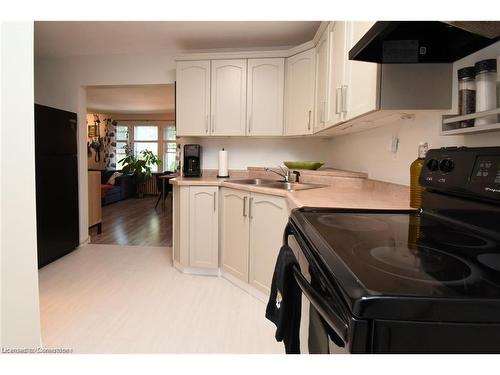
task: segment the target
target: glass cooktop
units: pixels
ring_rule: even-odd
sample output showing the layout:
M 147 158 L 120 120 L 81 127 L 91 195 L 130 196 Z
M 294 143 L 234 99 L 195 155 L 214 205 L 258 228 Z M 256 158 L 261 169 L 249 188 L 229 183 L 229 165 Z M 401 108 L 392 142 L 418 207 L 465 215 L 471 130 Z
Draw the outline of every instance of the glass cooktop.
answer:
M 326 209 L 305 209 L 293 212 L 292 217 L 307 239 L 317 257 L 344 291 L 351 299 L 373 296 L 461 297 L 468 298 L 500 298 L 500 241 L 487 236 L 470 228 L 426 214 L 393 211 L 379 212 L 337 212 Z

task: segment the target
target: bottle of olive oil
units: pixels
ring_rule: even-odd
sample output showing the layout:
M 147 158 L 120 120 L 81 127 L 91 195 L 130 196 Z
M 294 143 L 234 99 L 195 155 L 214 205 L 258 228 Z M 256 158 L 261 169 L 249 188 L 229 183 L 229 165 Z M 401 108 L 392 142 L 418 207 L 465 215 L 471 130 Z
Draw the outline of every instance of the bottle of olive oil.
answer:
M 410 206 L 414 208 L 421 208 L 422 192 L 422 188 L 419 183 L 419 179 L 421 172 L 425 159 L 428 148 L 428 144 L 425 142 L 420 142 L 418 145 L 418 158 L 411 164 L 410 169 Z

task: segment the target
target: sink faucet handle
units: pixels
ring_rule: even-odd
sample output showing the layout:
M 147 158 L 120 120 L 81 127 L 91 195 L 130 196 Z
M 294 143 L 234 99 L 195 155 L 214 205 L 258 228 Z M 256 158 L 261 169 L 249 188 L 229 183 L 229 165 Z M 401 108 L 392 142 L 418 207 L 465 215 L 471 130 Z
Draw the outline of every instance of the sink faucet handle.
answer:
M 300 175 L 301 175 L 299 171 L 292 171 L 293 174 L 295 174 L 295 182 L 299 183 L 300 181 Z

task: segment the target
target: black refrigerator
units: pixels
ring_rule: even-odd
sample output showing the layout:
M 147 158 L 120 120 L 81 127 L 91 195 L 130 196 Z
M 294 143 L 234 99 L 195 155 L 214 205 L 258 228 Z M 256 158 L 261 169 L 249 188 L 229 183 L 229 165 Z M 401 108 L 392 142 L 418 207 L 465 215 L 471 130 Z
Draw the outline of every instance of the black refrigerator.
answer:
M 38 266 L 40 268 L 69 253 L 79 245 L 78 173 L 77 152 L 77 117 L 75 113 L 35 104 L 35 153 L 36 175 L 36 199 Z

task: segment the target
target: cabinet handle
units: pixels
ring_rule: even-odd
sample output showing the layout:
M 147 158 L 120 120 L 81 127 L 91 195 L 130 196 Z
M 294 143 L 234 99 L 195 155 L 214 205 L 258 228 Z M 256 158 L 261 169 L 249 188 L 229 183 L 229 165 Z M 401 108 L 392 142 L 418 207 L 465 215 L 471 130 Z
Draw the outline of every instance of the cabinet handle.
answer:
M 216 210 L 216 192 L 214 192 L 213 195 L 213 206 L 215 212 Z
M 340 108 L 342 104 L 341 102 L 342 92 L 342 87 L 340 87 L 336 88 L 336 108 L 335 114 L 339 114 L 341 113 Z M 340 105 L 339 103 L 340 101 Z
M 247 199 L 246 195 L 243 199 L 243 217 L 246 217 L 247 216 L 246 211 L 246 207 Z
M 347 113 L 347 91 L 348 87 L 347 85 L 343 85 L 342 88 L 342 112 Z
M 212 114 L 212 119 L 211 123 L 212 133 L 215 133 L 215 116 L 216 115 Z
M 311 128 L 311 112 L 313 111 L 309 110 L 308 113 L 308 125 L 307 129 L 310 130 Z
M 206 131 L 207 134 L 209 131 L 209 115 L 206 115 L 205 125 Z
M 248 126 L 248 132 L 250 133 L 252 130 L 252 115 L 249 115 Z
M 249 200 L 249 218 L 251 219 L 253 218 L 252 213 L 252 208 L 253 198 L 252 196 Z

